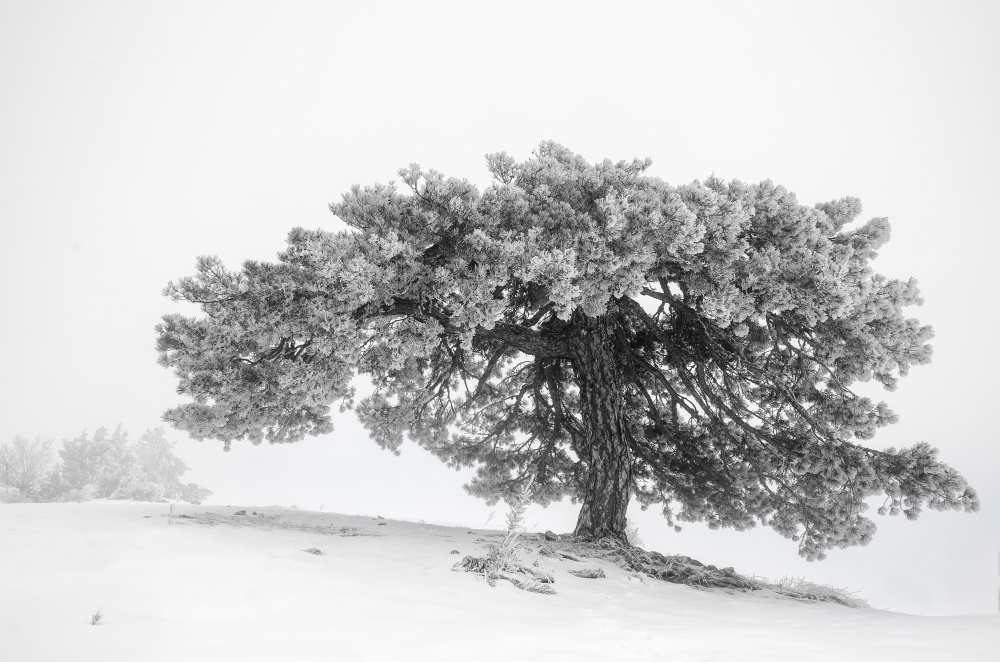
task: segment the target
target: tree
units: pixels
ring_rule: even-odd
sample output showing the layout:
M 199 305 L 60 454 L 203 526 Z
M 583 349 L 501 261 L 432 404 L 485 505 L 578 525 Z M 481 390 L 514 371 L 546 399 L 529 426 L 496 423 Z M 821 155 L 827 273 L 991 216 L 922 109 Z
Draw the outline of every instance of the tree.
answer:
M 164 485 L 180 485 L 181 476 L 189 469 L 184 462 L 174 454 L 174 444 L 168 440 L 162 428 L 155 428 L 144 433 L 134 445 L 133 451 L 140 473 L 157 483 Z
M 16 490 L 16 499 L 34 500 L 39 496 L 43 488 L 47 472 L 51 461 L 50 442 L 39 439 L 32 440 L 18 436 L 11 441 L 0 446 L 0 485 Z
M 105 427 L 99 427 L 91 437 L 86 431 L 72 439 L 65 440 L 59 452 L 61 461 L 60 472 L 60 480 L 64 492 L 74 491 L 95 498 L 110 498 L 129 478 L 135 469 L 135 461 L 129 445 L 127 432 L 119 426 L 110 435 Z
M 84 432 L 72 439 L 65 440 L 59 452 L 61 462 L 50 475 L 42 491 L 42 497 L 47 500 L 104 498 L 155 501 L 167 498 L 199 503 L 210 495 L 210 491 L 194 483 L 183 484 L 181 478 L 188 468 L 181 459 L 174 454 L 174 443 L 168 440 L 162 428 L 147 430 L 134 442 L 129 442 L 128 433 L 119 426 L 110 435 L 105 427 L 98 428 L 92 436 Z
M 181 478 L 188 470 L 186 464 L 174 454 L 174 443 L 168 440 L 162 428 L 155 428 L 144 433 L 130 448 L 132 470 L 128 477 L 114 494 L 114 498 L 123 498 L 153 501 L 167 498 L 199 503 L 212 493 L 193 483 L 183 484 Z
M 976 492 L 926 444 L 880 450 L 860 444 L 896 418 L 886 405 L 853 392 L 855 382 L 873 380 L 891 391 L 912 366 L 929 360 L 931 330 L 902 312 L 920 301 L 915 281 L 887 279 L 869 266 L 889 234 L 885 218 L 849 227 L 861 211 L 858 199 L 848 198 L 809 207 L 769 180 L 755 185 L 715 178 L 675 187 L 647 174 L 649 160 L 591 163 L 549 141 L 521 164 L 503 152 L 486 157 L 494 181 L 486 189 L 413 165 L 399 172 L 408 192 L 387 184 L 353 188 L 331 211 L 350 227 L 345 231 L 293 229 L 277 263 L 250 261 L 234 272 L 213 257 L 199 258 L 196 274 L 167 285 L 169 297 L 201 306 L 202 316 L 166 315 L 157 329 L 160 362 L 177 372 L 179 393 L 193 399 L 164 413 L 165 420 L 199 438 L 285 443 L 331 430 L 331 405 L 354 407 L 352 376 L 367 375 L 376 389 L 356 409 L 375 442 L 397 452 L 405 434 L 451 465 L 477 467 L 469 491 L 495 499 L 531 479 L 531 497 L 542 504 L 568 495 L 581 502 L 576 534 L 624 538 L 629 498 L 661 506 L 666 518 L 743 529 L 762 522 L 798 542 L 801 555 L 817 559 L 829 548 L 868 542 L 876 526 L 865 514 L 867 497 L 884 494 L 883 508 L 915 517 L 924 508 L 976 510 Z

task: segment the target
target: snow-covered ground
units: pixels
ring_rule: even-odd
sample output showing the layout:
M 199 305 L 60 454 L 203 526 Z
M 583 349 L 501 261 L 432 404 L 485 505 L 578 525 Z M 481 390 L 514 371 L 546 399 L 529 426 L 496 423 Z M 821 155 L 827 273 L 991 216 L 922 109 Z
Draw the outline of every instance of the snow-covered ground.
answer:
M 741 594 L 700 590 L 650 579 L 641 581 L 605 561 L 586 562 L 604 568 L 606 579 L 580 579 L 567 572 L 580 564 L 546 559 L 542 567 L 555 575 L 557 595 L 529 593 L 502 582 L 492 589 L 478 576 L 450 569 L 465 554 L 482 554 L 489 532 L 362 517 L 269 508 L 261 516 L 231 517 L 237 507 L 175 506 L 173 519 L 166 504 L 97 502 L 78 504 L 0 504 L 0 661 L 134 662 L 356 660 L 542 660 L 787 661 L 1000 660 L 1000 617 L 925 617 L 788 600 L 761 593 Z M 97 627 L 89 623 L 98 609 L 103 614 Z M 322 556 L 301 551 L 307 548 L 320 548 Z

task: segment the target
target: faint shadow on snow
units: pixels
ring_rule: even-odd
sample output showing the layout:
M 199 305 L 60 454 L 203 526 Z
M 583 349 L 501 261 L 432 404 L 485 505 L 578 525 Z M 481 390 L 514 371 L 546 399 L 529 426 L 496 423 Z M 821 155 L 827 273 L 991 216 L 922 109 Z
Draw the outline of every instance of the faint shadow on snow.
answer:
M 380 536 L 378 532 L 363 527 L 339 525 L 326 516 L 295 511 L 266 513 L 262 511 L 242 509 L 230 514 L 208 511 L 192 513 L 169 514 L 165 516 L 173 523 L 181 523 L 188 521 L 209 526 L 226 525 L 241 527 L 250 527 L 268 530 L 290 530 L 343 537 Z
M 467 535 L 476 535 L 470 541 L 488 554 L 484 556 L 465 556 L 454 568 L 487 576 L 492 585 L 494 578 L 506 579 L 516 586 L 541 593 L 553 593 L 551 571 L 558 569 L 578 578 L 604 578 L 604 571 L 596 567 L 583 567 L 579 564 L 603 561 L 619 568 L 633 581 L 658 580 L 705 590 L 717 590 L 729 593 L 758 592 L 765 596 L 809 602 L 826 602 L 851 607 L 867 607 L 865 602 L 846 590 L 815 584 L 802 579 L 785 578 L 776 582 L 737 574 L 733 568 L 720 568 L 683 555 L 665 555 L 614 539 L 582 540 L 567 534 L 543 533 L 523 533 L 518 536 L 518 553 L 524 560 L 493 572 L 485 571 L 488 555 L 507 534 L 503 531 L 466 530 Z M 227 509 L 209 507 L 203 510 L 174 511 L 164 516 L 173 524 L 194 523 L 209 526 L 223 525 L 268 530 L 285 530 L 340 537 L 377 537 L 387 535 L 389 530 L 402 533 L 401 527 L 411 533 L 416 531 L 453 540 L 458 532 L 454 527 L 433 524 L 388 520 L 380 516 L 350 516 L 277 507 Z

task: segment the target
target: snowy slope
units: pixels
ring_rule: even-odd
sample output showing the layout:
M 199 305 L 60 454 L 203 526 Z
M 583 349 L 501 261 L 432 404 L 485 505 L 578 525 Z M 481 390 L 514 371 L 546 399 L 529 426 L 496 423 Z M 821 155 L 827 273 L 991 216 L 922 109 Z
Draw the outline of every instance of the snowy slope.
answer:
M 15 662 L 71 660 L 77 662 L 315 660 L 646 660 L 889 661 L 1000 660 L 1000 617 L 933 618 L 788 600 L 766 595 L 705 591 L 648 579 L 641 582 L 606 562 L 586 563 L 604 568 L 607 579 L 582 579 L 569 575 L 570 561 L 549 561 L 545 568 L 556 577 L 556 596 L 521 591 L 504 582 L 492 589 L 476 575 L 450 570 L 461 554 L 480 554 L 489 537 L 487 532 L 386 520 L 266 508 L 264 517 L 238 517 L 245 525 L 205 523 L 212 519 L 231 523 L 235 508 L 184 506 L 174 512 L 199 518 L 169 517 L 166 504 L 96 502 L 81 504 L 0 504 L 0 660 Z M 101 609 L 101 625 L 90 626 L 90 616 Z M 302 552 L 309 547 L 322 549 L 322 556 Z

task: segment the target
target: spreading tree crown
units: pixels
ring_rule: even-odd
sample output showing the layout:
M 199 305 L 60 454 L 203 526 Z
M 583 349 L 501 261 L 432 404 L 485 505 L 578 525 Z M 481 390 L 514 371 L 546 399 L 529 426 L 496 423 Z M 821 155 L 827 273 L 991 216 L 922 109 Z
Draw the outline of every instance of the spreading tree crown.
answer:
M 399 171 L 406 191 L 389 184 L 354 188 L 330 208 L 350 229 L 340 232 L 294 229 L 277 263 L 249 262 L 233 272 L 214 258 L 201 258 L 195 275 L 168 285 L 171 297 L 201 305 L 202 316 L 167 315 L 158 328 L 160 361 L 177 372 L 180 393 L 193 399 L 167 412 L 164 418 L 197 438 L 285 442 L 331 430 L 331 406 L 354 407 L 352 378 L 367 375 L 376 389 L 355 408 L 376 442 L 396 452 L 406 435 L 452 465 L 477 468 L 469 490 L 493 498 L 530 479 L 536 501 L 580 496 L 587 472 L 588 437 L 580 385 L 588 369 L 576 351 L 587 328 L 599 328 L 614 379 L 616 400 L 626 413 L 621 438 L 632 459 L 630 491 L 645 505 L 660 504 L 668 521 L 700 521 L 741 529 L 763 522 L 796 541 L 806 558 L 819 558 L 827 548 L 868 542 L 874 531 L 865 499 L 881 493 L 885 509 L 915 517 L 923 507 L 975 510 L 975 491 L 924 442 L 905 449 L 875 449 L 862 443 L 896 418 L 886 405 L 854 393 L 852 384 L 872 379 L 891 390 L 911 366 L 929 361 L 931 330 L 903 312 L 920 301 L 915 281 L 884 278 L 869 265 L 890 234 L 885 218 L 855 223 L 862 207 L 854 197 L 809 207 L 769 180 L 754 185 L 714 178 L 676 187 L 648 174 L 649 160 L 590 163 L 560 145 L 545 142 L 523 163 L 501 153 L 486 157 L 494 182 L 485 189 L 415 166 Z

